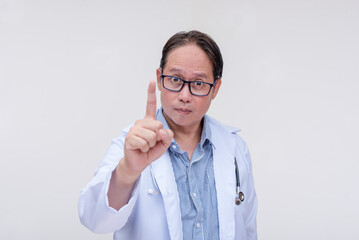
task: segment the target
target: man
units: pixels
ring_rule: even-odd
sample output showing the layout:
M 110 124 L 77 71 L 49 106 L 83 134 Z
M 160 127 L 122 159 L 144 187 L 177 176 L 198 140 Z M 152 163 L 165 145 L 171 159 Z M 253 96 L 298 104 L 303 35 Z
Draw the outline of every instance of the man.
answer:
M 144 119 L 139 120 L 133 125 L 125 129 L 119 138 L 114 139 L 91 182 L 82 190 L 79 201 L 79 214 L 82 223 L 91 230 L 98 233 L 114 232 L 114 239 L 257 239 L 256 226 L 257 203 L 252 174 L 251 162 L 246 144 L 237 134 L 238 130 L 224 125 L 205 115 L 220 88 L 223 65 L 221 53 L 216 43 L 206 34 L 196 31 L 177 33 L 169 39 L 163 49 L 160 67 L 157 71 L 157 87 L 160 92 L 162 107 L 156 111 L 156 84 L 153 80 L 149 85 L 146 113 Z

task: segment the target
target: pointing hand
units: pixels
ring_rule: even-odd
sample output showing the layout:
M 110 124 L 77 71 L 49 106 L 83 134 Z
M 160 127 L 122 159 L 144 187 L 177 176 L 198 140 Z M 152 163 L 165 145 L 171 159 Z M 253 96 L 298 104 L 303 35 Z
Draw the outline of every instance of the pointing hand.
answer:
M 130 174 L 138 177 L 145 168 L 151 163 L 163 155 L 170 145 L 173 137 L 173 132 L 169 129 L 163 129 L 162 123 L 156 119 L 156 85 L 155 81 L 151 81 L 148 88 L 148 93 L 146 109 L 146 113 L 144 119 L 138 120 L 130 130 L 125 139 L 124 154 L 124 162 Z

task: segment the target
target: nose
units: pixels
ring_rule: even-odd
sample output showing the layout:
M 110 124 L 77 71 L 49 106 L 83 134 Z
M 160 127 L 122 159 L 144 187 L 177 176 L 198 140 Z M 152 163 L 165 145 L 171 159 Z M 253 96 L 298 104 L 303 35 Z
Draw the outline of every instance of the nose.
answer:
M 179 92 L 178 97 L 179 101 L 188 102 L 190 102 L 192 97 L 192 95 L 189 89 L 189 86 L 187 82 L 183 87 L 181 91 Z

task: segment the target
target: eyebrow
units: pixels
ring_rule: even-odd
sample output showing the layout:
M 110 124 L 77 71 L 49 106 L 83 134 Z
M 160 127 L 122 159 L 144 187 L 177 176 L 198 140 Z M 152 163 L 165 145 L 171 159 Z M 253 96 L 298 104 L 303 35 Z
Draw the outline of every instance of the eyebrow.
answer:
M 173 67 L 175 68 L 171 68 L 169 71 L 172 73 L 177 73 L 181 75 L 184 75 L 185 71 L 183 69 L 177 68 Z M 204 73 L 198 73 L 194 72 L 193 75 L 194 73 L 195 77 L 199 77 L 207 79 L 207 75 Z

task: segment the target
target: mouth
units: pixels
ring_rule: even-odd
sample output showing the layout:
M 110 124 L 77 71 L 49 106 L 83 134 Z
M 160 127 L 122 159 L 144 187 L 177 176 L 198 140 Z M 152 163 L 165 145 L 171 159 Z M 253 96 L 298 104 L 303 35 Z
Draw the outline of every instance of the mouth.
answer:
M 192 112 L 190 109 L 186 108 L 175 108 L 176 111 L 182 114 L 188 114 Z

